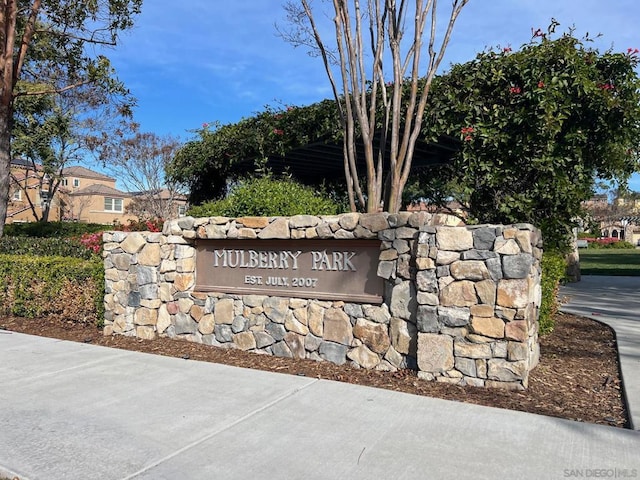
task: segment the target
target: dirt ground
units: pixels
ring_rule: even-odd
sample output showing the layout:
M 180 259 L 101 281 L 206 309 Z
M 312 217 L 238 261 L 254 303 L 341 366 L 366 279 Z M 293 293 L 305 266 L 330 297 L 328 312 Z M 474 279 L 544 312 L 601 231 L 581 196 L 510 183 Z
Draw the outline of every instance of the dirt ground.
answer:
M 472 387 L 462 387 L 420 380 L 414 371 L 405 370 L 392 373 L 357 369 L 347 365 L 339 366 L 326 362 L 287 359 L 218 348 L 164 338 L 148 341 L 122 336 L 105 336 L 95 327 L 49 318 L 29 319 L 12 317 L 0 319 L 0 329 L 118 348 L 182 358 L 186 361 L 204 361 L 269 371 L 352 383 L 456 401 L 466 402 L 580 421 L 629 428 L 620 379 L 615 337 L 610 328 L 591 319 L 559 314 L 556 319 L 556 328 L 552 333 L 541 338 L 541 361 L 530 376 L 529 387 L 526 391 L 518 392 Z

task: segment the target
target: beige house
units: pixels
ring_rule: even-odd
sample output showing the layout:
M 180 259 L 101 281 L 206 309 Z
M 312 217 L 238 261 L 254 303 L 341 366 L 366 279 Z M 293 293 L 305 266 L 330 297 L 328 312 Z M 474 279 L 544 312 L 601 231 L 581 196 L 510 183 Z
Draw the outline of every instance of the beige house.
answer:
M 607 194 L 599 194 L 594 196 L 581 204 L 591 219 L 599 225 L 599 234 L 593 236 L 612 239 L 624 240 L 635 245 L 640 245 L 640 200 L 636 195 L 618 196 L 610 203 Z
M 137 221 L 144 213 L 144 208 L 139 208 L 141 193 L 124 192 L 116 188 L 116 179 L 81 166 L 74 166 L 63 169 L 61 179 L 57 188 L 51 196 L 47 180 L 43 182 L 43 173 L 41 167 L 22 160 L 14 160 L 11 166 L 11 174 L 12 180 L 7 218 L 7 223 L 36 221 L 42 217 L 43 211 L 49 201 L 50 207 L 49 221 L 73 221 L 87 223 L 112 224 L 127 224 L 130 220 Z M 181 195 L 172 197 L 162 190 L 156 198 L 161 202 L 171 202 L 168 218 L 173 218 L 186 214 L 187 198 Z
M 8 210 L 6 223 L 35 221 L 33 209 L 40 219 L 43 205 L 43 192 L 41 183 L 43 174 L 39 165 L 34 166 L 30 162 L 19 159 L 15 159 L 11 162 L 10 171 L 10 186 Z M 59 220 L 61 215 L 59 203 L 51 201 L 50 218 L 53 220 Z
M 124 224 L 132 220 L 137 220 L 136 216 L 127 212 L 132 200 L 131 194 L 115 189 L 115 180 L 113 186 L 100 183 L 91 184 L 86 187 L 60 193 L 66 200 L 65 220 L 91 223 L 110 224 Z
M 609 238 L 613 238 L 627 241 L 637 246 L 640 245 L 640 217 L 636 216 L 627 216 L 601 221 L 600 224 L 602 237 Z

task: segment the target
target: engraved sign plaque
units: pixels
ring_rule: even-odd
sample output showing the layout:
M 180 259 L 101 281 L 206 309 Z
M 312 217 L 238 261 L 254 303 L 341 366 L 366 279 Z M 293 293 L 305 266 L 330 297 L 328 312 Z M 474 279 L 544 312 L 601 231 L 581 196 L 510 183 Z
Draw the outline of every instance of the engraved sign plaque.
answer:
M 384 280 L 376 275 L 380 250 L 380 240 L 227 240 L 197 240 L 196 245 L 196 292 L 219 292 L 243 295 L 265 295 L 369 303 L 383 303 Z

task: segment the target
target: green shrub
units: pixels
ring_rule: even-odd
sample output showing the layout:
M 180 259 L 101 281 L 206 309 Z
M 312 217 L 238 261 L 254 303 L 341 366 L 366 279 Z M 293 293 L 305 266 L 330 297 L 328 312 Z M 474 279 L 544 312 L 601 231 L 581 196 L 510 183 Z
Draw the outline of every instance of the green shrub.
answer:
M 316 215 L 333 215 L 345 211 L 343 206 L 331 199 L 327 195 L 307 186 L 302 185 L 290 179 L 276 179 L 270 176 L 251 179 L 242 182 L 232 190 L 225 199 L 208 203 L 189 209 L 189 214 L 193 216 L 222 216 L 231 217 L 254 216 L 291 216 L 303 214 Z
M 106 230 L 114 230 L 114 226 L 89 223 L 65 222 L 31 222 L 27 223 L 14 223 L 5 225 L 4 232 L 4 236 L 11 236 L 49 238 L 61 238 L 78 237 L 86 233 L 93 233 Z
M 80 240 L 72 238 L 50 238 L 28 237 L 15 237 L 3 236 L 0 240 L 0 253 L 4 254 L 19 255 L 44 256 L 54 256 L 71 257 L 89 260 L 93 258 L 101 258 L 92 251 L 81 243 Z
M 541 287 L 542 293 L 542 297 L 539 315 L 539 319 L 540 333 L 544 334 L 553 331 L 554 326 L 554 317 L 559 308 L 558 293 L 560 283 L 566 279 L 566 271 L 567 265 L 564 256 L 560 253 L 556 251 L 544 252 L 541 264 L 542 268 Z
M 104 270 L 102 261 L 52 256 L 42 257 L 0 254 L 0 314 L 34 318 L 47 315 L 61 316 L 65 321 L 92 322 L 99 326 L 103 324 L 104 310 Z
M 224 216 L 233 216 L 228 214 L 232 209 L 231 198 L 225 198 L 220 200 L 205 203 L 201 205 L 191 206 L 188 210 L 188 215 L 195 217 Z

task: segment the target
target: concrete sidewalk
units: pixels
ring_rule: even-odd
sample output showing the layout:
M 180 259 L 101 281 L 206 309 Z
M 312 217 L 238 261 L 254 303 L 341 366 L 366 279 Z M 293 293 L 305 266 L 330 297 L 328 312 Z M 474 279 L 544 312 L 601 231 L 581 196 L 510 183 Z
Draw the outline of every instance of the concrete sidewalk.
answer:
M 25 480 L 108 479 L 373 479 L 384 478 L 411 479 L 547 479 L 602 476 L 622 478 L 640 475 L 640 432 L 410 395 L 360 386 L 151 355 L 0 331 L 0 474 Z
M 565 302 L 560 309 L 566 312 L 584 316 L 600 321 L 612 327 L 616 332 L 622 377 L 631 425 L 636 430 L 640 430 L 640 277 L 592 276 L 583 276 L 581 281 L 563 286 L 560 291 L 561 300 Z

